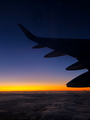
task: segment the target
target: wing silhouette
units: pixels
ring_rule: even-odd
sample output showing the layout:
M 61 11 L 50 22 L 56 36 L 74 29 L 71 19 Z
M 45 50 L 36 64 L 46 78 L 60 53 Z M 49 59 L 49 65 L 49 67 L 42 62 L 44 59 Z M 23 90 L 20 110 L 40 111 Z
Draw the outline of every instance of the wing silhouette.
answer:
M 75 78 L 66 84 L 68 88 L 69 87 L 90 87 L 90 71 L 89 73 L 90 67 L 90 54 L 89 50 L 90 46 L 90 39 L 78 39 L 56 38 L 50 38 L 38 37 L 34 35 L 30 32 L 24 27 L 20 24 L 18 24 L 19 26 L 27 37 L 31 40 L 39 44 L 37 44 L 37 45 L 33 47 L 34 49 L 46 47 L 53 49 L 54 50 L 43 57 L 48 58 L 56 57 L 64 55 L 69 55 L 76 58 L 78 61 L 79 62 L 75 63 L 72 65 L 66 68 L 66 70 L 73 70 L 88 69 L 88 72 L 85 73 Z

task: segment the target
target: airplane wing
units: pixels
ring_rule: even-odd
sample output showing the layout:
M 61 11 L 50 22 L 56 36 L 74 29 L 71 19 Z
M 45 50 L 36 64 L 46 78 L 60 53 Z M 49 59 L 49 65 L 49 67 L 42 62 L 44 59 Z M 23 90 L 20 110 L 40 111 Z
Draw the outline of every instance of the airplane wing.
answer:
M 31 40 L 39 44 L 37 44 L 37 45 L 32 48 L 36 49 L 46 47 L 53 49 L 54 50 L 43 57 L 48 58 L 55 57 L 65 55 L 69 55 L 76 58 L 78 61 L 78 62 L 66 68 L 66 70 L 78 70 L 88 68 L 86 69 L 90 70 L 90 55 L 89 51 L 90 45 L 90 39 L 74 39 L 58 38 L 50 38 L 38 37 L 34 35 L 30 32 L 24 27 L 20 24 L 18 24 L 19 26 L 27 37 Z M 83 74 L 70 81 L 71 82 L 67 83 L 67 87 L 90 87 L 90 72 L 86 73 Z M 83 77 L 84 80 L 82 80 L 82 75 Z

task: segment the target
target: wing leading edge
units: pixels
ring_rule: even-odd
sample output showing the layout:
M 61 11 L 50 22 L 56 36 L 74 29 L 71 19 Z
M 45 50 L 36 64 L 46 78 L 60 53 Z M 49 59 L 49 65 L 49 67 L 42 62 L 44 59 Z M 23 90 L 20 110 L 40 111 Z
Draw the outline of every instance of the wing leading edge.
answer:
M 86 69 L 90 70 L 90 65 L 88 60 L 87 62 L 87 59 L 88 57 L 90 61 L 90 53 L 88 52 L 90 45 L 90 39 L 74 39 L 58 38 L 51 38 L 37 37 L 30 32 L 24 27 L 20 24 L 18 24 L 19 26 L 27 37 L 31 40 L 39 44 L 33 47 L 34 49 L 46 47 L 53 49 L 54 51 L 51 52 L 44 56 L 45 58 L 56 57 L 64 55 L 66 55 L 66 54 L 71 56 L 77 58 L 78 62 L 66 68 L 66 70 L 78 70 L 88 68 Z M 88 71 L 88 73 L 80 75 L 80 78 L 79 76 L 72 80 L 68 83 L 67 82 L 67 87 L 90 87 L 89 81 L 90 77 L 90 73 Z M 88 77 L 88 81 L 87 83 L 87 79 Z M 82 79 L 83 76 L 83 81 Z

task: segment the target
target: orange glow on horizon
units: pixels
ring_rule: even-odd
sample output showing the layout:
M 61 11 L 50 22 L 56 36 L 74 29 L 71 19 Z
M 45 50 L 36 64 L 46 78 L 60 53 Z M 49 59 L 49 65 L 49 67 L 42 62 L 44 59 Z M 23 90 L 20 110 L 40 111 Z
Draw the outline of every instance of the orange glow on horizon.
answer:
M 90 90 L 89 86 L 88 88 L 69 88 L 65 86 L 55 86 L 57 85 L 53 86 L 47 85 L 48 86 L 44 85 L 46 86 L 43 85 L 41 86 L 0 86 L 0 91 L 84 91 L 84 90 L 86 91 L 90 91 Z

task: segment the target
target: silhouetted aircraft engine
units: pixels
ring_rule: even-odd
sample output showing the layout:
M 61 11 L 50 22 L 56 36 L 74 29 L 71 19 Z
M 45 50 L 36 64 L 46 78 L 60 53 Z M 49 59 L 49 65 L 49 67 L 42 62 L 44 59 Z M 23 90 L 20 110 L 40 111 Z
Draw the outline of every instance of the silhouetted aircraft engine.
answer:
M 47 58 L 56 57 L 65 55 L 67 54 L 55 51 L 53 51 L 48 54 L 43 57 Z
M 38 44 L 36 46 L 32 47 L 33 49 L 44 48 L 45 46 Z
M 66 68 L 66 70 L 76 70 L 85 69 L 85 67 L 79 62 L 77 62 L 73 64 Z
M 75 78 L 69 82 L 67 83 L 67 87 L 90 87 L 90 72 L 87 72 Z

